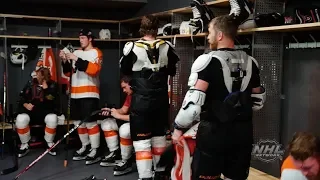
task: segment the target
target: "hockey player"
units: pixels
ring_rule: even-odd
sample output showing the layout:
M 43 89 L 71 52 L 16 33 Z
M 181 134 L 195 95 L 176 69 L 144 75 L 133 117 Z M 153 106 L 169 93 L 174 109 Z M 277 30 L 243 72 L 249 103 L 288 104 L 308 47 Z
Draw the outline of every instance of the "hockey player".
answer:
M 293 137 L 288 146 L 288 156 L 283 162 L 281 169 L 281 180 L 320 180 L 320 141 L 319 137 L 312 133 L 306 132 L 297 132 Z
M 125 75 L 133 77 L 129 84 L 133 90 L 130 114 L 130 124 L 131 136 L 136 154 L 136 160 L 139 178 L 144 179 L 152 179 L 152 162 L 155 167 L 155 179 L 160 179 L 165 169 L 156 167 L 160 157 L 166 146 L 165 126 L 168 121 L 169 106 L 168 101 L 168 89 L 167 80 L 169 75 L 173 77 L 176 73 L 176 64 L 179 60 L 171 43 L 160 39 L 156 39 L 158 27 L 158 19 L 153 16 L 146 16 L 142 18 L 139 32 L 143 36 L 140 40 L 133 42 L 128 42 L 123 49 L 123 56 L 120 61 L 121 72 Z
M 83 119 L 89 116 L 91 112 L 99 109 L 99 101 L 100 97 L 99 86 L 99 77 L 103 56 L 101 51 L 92 44 L 94 38 L 92 32 L 87 29 L 82 29 L 79 34 L 81 49 L 76 50 L 72 53 L 65 53 L 64 51 L 60 51 L 60 58 L 62 59 L 63 71 L 65 75 L 71 76 L 72 80 L 71 91 L 71 109 L 70 116 L 76 126 L 79 122 Z M 89 165 L 100 161 L 101 157 L 99 156 L 98 149 L 100 145 L 100 129 L 97 123 L 97 117 L 92 117 L 91 119 L 84 123 L 77 129 L 82 146 L 81 148 L 74 153 L 73 160 L 86 160 L 86 164 Z M 91 148 L 88 146 L 91 145 Z
M 233 17 L 226 15 L 214 18 L 210 23 L 208 39 L 212 52 L 199 56 L 192 65 L 191 72 L 188 83 L 190 88 L 186 94 L 181 108 L 174 121 L 174 130 L 172 138 L 174 143 L 178 142 L 180 137 L 186 129 L 190 128 L 194 120 L 198 119 L 202 110 L 206 114 L 201 119 L 197 132 L 196 141 L 196 148 L 193 155 L 192 166 L 192 179 L 219 179 L 222 173 L 226 179 L 238 179 L 245 180 L 248 176 L 250 164 L 253 139 L 253 133 L 252 116 L 253 110 L 258 110 L 263 107 L 266 97 L 265 90 L 260 84 L 259 70 L 257 61 L 243 51 L 238 51 L 234 49 L 234 39 L 237 34 L 238 23 L 234 23 Z
M 115 119 L 108 119 L 103 121 L 101 125 L 102 128 L 105 133 L 106 141 L 110 150 L 110 154 L 105 157 L 102 161 L 100 165 L 105 166 L 114 165 L 117 159 L 123 158 L 121 159 L 123 160 L 114 167 L 114 175 L 116 176 L 126 174 L 132 171 L 132 160 L 133 156 L 132 155 L 133 147 L 131 138 L 130 134 L 129 113 L 131 102 L 132 92 L 131 88 L 129 84 L 130 78 L 128 77 L 123 77 L 121 80 L 121 87 L 123 90 L 123 92 L 127 94 L 126 99 L 123 105 L 120 109 L 115 109 L 103 108 L 104 112 L 101 114 L 106 116 L 110 115 L 115 118 Z M 118 130 L 117 122 L 114 120 L 117 119 L 120 126 L 119 131 L 120 141 L 120 150 L 118 145 L 118 135 L 114 132 Z M 112 137 L 108 136 L 110 134 L 114 135 Z M 121 149 L 121 158 L 120 155 L 120 151 Z M 117 149 L 114 152 L 113 149 Z
M 31 138 L 30 133 L 30 129 L 29 125 L 34 124 L 39 125 L 45 123 L 45 134 L 44 138 L 47 143 L 49 149 L 53 144 L 56 132 L 56 128 L 58 123 L 57 115 L 56 115 L 58 108 L 58 87 L 56 83 L 51 79 L 50 70 L 47 68 L 42 67 L 36 70 L 36 76 L 37 77 L 28 82 L 20 93 L 20 97 L 18 110 L 18 114 L 16 118 L 16 126 L 19 137 L 22 144 L 21 145 L 18 154 L 19 158 L 25 156 L 29 151 L 29 142 Z M 56 155 L 56 151 L 54 147 L 48 154 Z

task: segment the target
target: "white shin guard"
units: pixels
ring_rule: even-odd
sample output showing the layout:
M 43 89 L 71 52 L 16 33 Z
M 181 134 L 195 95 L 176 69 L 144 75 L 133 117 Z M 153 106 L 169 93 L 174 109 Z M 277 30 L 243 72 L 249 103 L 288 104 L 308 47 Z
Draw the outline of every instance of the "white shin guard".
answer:
M 82 144 L 82 146 L 86 146 L 90 144 L 89 137 L 85 123 L 84 123 L 80 125 L 77 130 L 78 132 L 79 138 Z M 74 121 L 74 125 L 77 125 L 82 121 L 78 120 L 76 121 Z
M 122 125 L 119 130 L 120 141 L 121 155 L 123 160 L 127 160 L 131 157 L 133 148 L 131 137 L 130 130 L 130 124 L 128 123 L 126 123 Z
M 108 147 L 110 151 L 114 151 L 118 149 L 119 148 L 118 131 L 118 126 L 115 119 L 113 118 L 106 118 L 108 119 L 104 119 L 101 123 L 101 129 L 103 130 L 105 139 Z
M 93 121 L 95 122 L 90 122 L 86 123 L 87 131 L 88 129 L 89 138 L 91 146 L 91 148 L 96 149 L 100 146 L 100 129 L 97 123 L 97 121 Z
M 19 136 L 21 143 L 28 143 L 31 138 L 30 134 L 30 130 L 29 126 L 30 118 L 28 114 L 22 113 L 24 114 L 19 114 L 16 118 L 16 126 L 17 132 Z
M 152 137 L 151 142 L 152 147 L 153 161 L 155 171 L 159 172 L 161 171 L 165 171 L 165 167 L 157 167 L 157 165 L 160 159 L 160 157 L 165 150 L 166 148 L 166 137 L 164 136 L 155 136 L 157 137 Z
M 133 145 L 136 153 L 136 161 L 139 177 L 140 178 L 151 178 L 153 173 L 152 172 L 152 160 L 151 143 L 151 139 L 149 139 L 145 140 L 133 141 Z
M 45 120 L 46 126 L 45 130 L 45 134 L 44 139 L 45 139 L 47 143 L 52 143 L 55 137 L 56 133 L 56 128 L 58 124 L 58 119 L 56 114 L 48 114 L 47 116 L 46 114 Z

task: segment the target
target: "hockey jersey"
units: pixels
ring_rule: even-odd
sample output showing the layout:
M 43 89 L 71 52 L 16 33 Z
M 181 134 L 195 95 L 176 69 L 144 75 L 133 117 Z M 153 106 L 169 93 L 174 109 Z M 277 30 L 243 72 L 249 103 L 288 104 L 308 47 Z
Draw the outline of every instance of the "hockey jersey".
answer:
M 176 156 L 175 163 L 175 164 L 171 171 L 171 179 L 174 180 L 191 180 L 191 170 L 192 156 L 193 156 L 196 145 L 196 135 L 199 123 L 198 123 L 193 126 L 186 132 L 183 135 L 179 140 L 177 145 L 175 145 Z
M 281 169 L 281 180 L 307 180 L 307 179 L 300 170 L 296 167 L 295 166 L 293 160 L 291 156 L 288 156 L 283 163 Z
M 70 73 L 72 72 L 71 87 L 71 98 L 75 99 L 84 98 L 100 98 L 99 81 L 99 76 L 101 68 L 102 62 L 102 53 L 98 48 L 95 48 L 85 51 L 81 49 L 74 51 L 73 54 L 78 57 L 78 61 L 72 61 L 72 68 L 70 62 L 63 63 L 63 72 L 65 75 L 70 77 Z

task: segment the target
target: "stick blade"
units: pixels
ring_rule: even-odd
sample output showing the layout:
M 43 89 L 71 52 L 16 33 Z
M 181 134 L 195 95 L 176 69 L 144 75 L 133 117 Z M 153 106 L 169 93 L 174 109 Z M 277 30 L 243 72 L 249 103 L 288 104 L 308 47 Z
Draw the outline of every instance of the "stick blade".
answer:
M 5 169 L 1 171 L 1 175 L 4 175 L 9 174 L 18 170 L 18 166 L 13 166 L 13 167 L 6 169 Z

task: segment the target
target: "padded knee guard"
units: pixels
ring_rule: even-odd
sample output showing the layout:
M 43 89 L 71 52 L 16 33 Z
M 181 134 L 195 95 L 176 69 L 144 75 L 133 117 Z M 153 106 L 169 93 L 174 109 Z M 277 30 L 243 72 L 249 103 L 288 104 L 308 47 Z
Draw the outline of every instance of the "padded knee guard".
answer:
M 131 157 L 133 148 L 131 137 L 130 130 L 130 124 L 128 123 L 126 123 L 122 125 L 119 130 L 120 141 L 121 155 L 123 160 L 127 160 Z
M 29 124 L 30 122 L 30 118 L 28 114 L 22 113 L 24 114 L 19 114 L 16 118 L 16 124 L 17 132 L 19 136 L 21 143 L 29 143 L 27 142 L 31 139 L 30 132 Z
M 49 143 L 53 142 L 56 132 L 56 128 L 58 124 L 58 118 L 56 114 L 48 114 L 47 116 L 46 114 L 45 121 L 46 125 L 45 132 L 45 137 L 44 135 L 45 140 Z
M 110 151 L 114 151 L 118 149 L 119 148 L 118 146 L 119 142 L 118 137 L 118 126 L 116 122 L 116 119 L 112 118 L 107 118 L 101 122 L 101 127 L 104 133 L 104 136 L 108 147 Z

